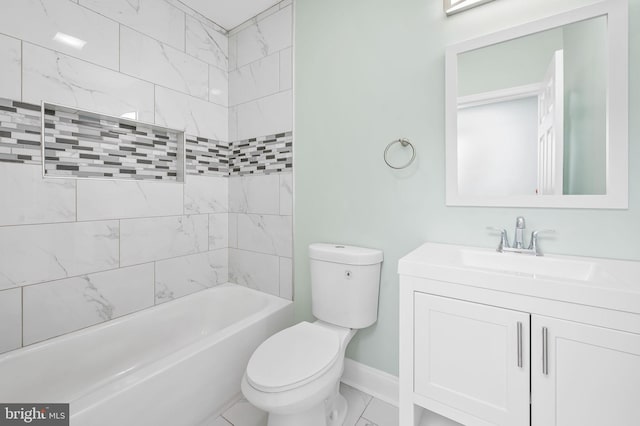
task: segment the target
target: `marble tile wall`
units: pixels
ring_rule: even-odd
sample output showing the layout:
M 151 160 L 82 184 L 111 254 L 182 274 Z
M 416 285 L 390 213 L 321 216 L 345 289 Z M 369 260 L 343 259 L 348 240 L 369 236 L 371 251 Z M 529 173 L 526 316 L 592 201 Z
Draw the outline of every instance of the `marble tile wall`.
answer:
M 292 174 L 290 173 L 279 174 L 233 176 L 229 177 L 229 213 L 228 217 L 229 273 L 230 281 L 286 298 L 292 300 Z
M 223 162 L 228 156 L 228 56 L 227 35 L 220 27 L 173 1 L 156 0 L 120 1 L 9 0 L 3 6 L 3 22 L 0 26 L 0 100 L 0 195 L 3 201 L 0 211 L 0 353 L 109 320 L 228 281 L 228 165 Z M 186 131 L 193 154 L 184 183 L 146 181 L 54 179 L 43 178 L 40 148 L 40 106 L 43 101 L 118 117 L 123 117 Z M 54 37 L 60 32 L 86 42 L 81 48 L 64 44 Z M 60 123 L 73 137 L 82 131 Z M 163 150 L 161 145 L 148 148 L 155 157 Z M 106 150 L 106 143 L 96 141 L 95 149 Z
M 229 131 L 232 151 L 230 160 L 228 233 L 229 255 L 229 276 L 231 281 L 289 299 L 293 299 L 292 266 L 292 193 L 293 142 L 292 49 L 293 4 L 289 1 L 283 1 L 229 32 Z
M 100 180 L 43 179 L 39 165 L 0 163 L 0 183 L 0 193 L 7 208 L 0 211 L 0 325 L 0 352 L 14 349 L 105 321 L 228 281 L 228 177 L 187 175 L 185 183 Z
M 231 31 L 229 37 L 229 131 L 231 140 L 245 140 L 261 136 L 271 135 L 293 130 L 292 63 L 292 4 L 284 1 Z
M 0 26 L 0 53 L 3 59 L 0 75 L 0 96 L 35 104 L 44 101 L 114 116 L 123 116 L 178 129 L 198 136 L 228 141 L 228 122 L 226 92 L 220 88 L 227 85 L 228 76 L 227 36 L 220 27 L 194 13 L 190 15 L 173 3 L 162 0 L 140 0 L 133 2 L 122 0 L 84 0 L 77 2 L 54 0 L 8 0 L 3 6 L 3 22 Z M 75 46 L 60 41 L 58 34 L 72 36 L 85 44 Z M 190 109 L 186 112 L 180 109 L 186 106 Z
M 232 31 L 230 35 L 177 0 L 77 0 L 8 0 L 0 27 L 0 97 L 38 105 L 43 101 L 115 116 L 122 116 L 184 131 L 187 139 L 186 182 L 42 179 L 40 159 L 34 154 L 17 162 L 0 161 L 0 195 L 4 201 L 0 214 L 0 352 L 5 352 L 153 306 L 211 286 L 230 281 L 292 299 L 292 166 L 274 170 L 254 168 L 234 172 L 230 167 L 232 146 L 249 142 L 284 143 L 280 157 L 268 158 L 291 164 L 292 138 L 292 2 L 284 1 Z M 73 48 L 50 37 L 61 32 L 85 41 L 84 48 Z M 0 133 L 0 154 L 29 155 L 2 144 L 13 143 Z M 260 143 L 248 144 L 242 158 L 258 154 Z

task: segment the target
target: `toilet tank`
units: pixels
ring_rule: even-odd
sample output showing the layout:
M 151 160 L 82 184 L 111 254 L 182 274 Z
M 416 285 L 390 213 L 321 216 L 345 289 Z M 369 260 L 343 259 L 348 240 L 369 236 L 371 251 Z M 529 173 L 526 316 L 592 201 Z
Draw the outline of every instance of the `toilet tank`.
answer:
M 381 250 L 336 244 L 314 243 L 309 246 L 310 267 L 311 273 L 312 307 L 313 315 L 320 320 L 343 327 L 358 329 L 367 327 L 375 323 L 377 319 L 380 276 L 381 265 L 383 258 L 383 254 Z

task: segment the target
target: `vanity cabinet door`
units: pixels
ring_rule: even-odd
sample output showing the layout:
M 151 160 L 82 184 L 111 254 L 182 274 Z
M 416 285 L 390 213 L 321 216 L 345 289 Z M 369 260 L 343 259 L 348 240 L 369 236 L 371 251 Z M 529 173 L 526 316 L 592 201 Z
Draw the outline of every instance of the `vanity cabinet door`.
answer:
M 532 319 L 532 426 L 601 426 L 605 425 L 626 426 L 640 426 L 640 335 L 534 315 Z
M 415 292 L 414 297 L 415 320 L 414 327 L 414 392 L 449 407 L 454 407 L 465 415 L 465 426 L 483 425 L 528 426 L 530 418 L 529 398 L 530 392 L 529 336 L 530 316 L 526 313 Z M 478 420 L 469 423 L 469 416 Z

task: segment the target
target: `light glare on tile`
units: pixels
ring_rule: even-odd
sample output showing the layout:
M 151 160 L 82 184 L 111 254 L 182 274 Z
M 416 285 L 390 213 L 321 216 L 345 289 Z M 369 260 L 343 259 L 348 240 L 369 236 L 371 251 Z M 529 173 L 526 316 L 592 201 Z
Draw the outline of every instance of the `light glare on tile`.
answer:
M 121 115 L 119 116 L 122 118 L 134 120 L 137 120 L 137 112 L 133 111 L 134 112 L 128 112 Z
M 67 45 L 80 51 L 87 43 L 86 41 L 64 33 L 57 32 L 53 38 L 54 40 Z

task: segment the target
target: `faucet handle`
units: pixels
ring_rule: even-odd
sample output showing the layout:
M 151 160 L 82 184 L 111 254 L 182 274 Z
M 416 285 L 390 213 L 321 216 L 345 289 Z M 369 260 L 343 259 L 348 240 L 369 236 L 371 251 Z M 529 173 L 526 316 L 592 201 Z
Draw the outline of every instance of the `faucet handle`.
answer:
M 538 244 L 538 235 L 543 233 L 554 234 L 556 233 L 556 231 L 552 229 L 540 229 L 542 230 L 537 230 L 532 232 L 531 235 L 530 243 L 528 249 L 534 251 L 537 256 L 541 256 L 543 255 L 539 249 Z
M 504 248 L 509 248 L 510 246 L 509 245 L 507 233 L 506 229 L 498 228 L 489 226 L 485 228 L 488 230 L 499 232 L 501 235 L 501 237 L 499 245 L 496 251 L 501 252 L 502 252 Z

